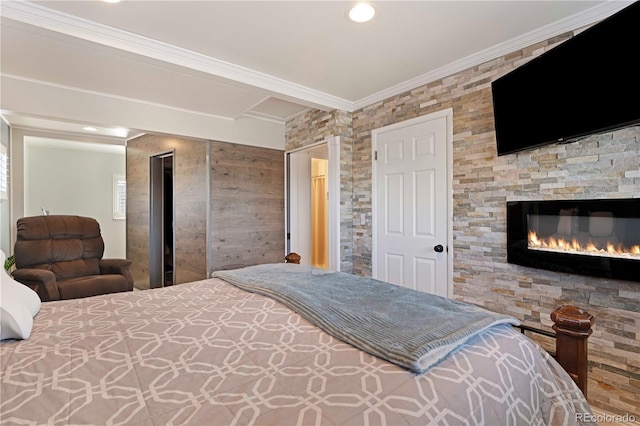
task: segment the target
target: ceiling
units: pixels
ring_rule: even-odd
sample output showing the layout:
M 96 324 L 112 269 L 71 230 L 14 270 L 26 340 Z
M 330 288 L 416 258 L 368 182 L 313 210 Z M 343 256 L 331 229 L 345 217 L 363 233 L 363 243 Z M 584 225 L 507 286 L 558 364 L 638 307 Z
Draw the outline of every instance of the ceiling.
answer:
M 17 84 L 33 84 L 75 94 L 165 108 L 185 114 L 234 122 L 249 119 L 281 124 L 309 108 L 354 110 L 567 31 L 577 29 L 602 19 L 630 3 L 623 1 L 373 1 L 377 13 L 372 21 L 358 25 L 345 18 L 352 1 L 169 1 L 127 0 L 114 4 L 98 1 L 5 1 L 0 2 L 2 92 Z M 2 114 L 11 125 L 76 132 L 81 124 L 64 115 L 64 103 L 57 112 L 31 114 L 29 103 L 18 103 L 20 108 L 2 103 Z M 105 112 L 99 128 L 105 135 L 119 137 Z M 126 129 L 126 136 L 151 128 Z

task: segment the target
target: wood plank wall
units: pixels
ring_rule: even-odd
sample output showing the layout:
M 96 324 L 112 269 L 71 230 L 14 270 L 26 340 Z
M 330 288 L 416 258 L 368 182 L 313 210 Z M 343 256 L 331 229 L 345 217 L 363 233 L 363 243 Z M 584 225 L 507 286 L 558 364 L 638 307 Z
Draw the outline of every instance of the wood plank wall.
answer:
M 131 269 L 136 288 L 149 289 L 149 165 L 151 156 L 174 149 L 176 253 L 176 283 L 182 283 L 205 278 L 210 271 L 235 268 L 257 264 L 284 261 L 284 151 L 226 143 L 155 135 L 143 135 L 127 143 L 127 257 L 134 262 Z M 206 244 L 208 231 L 211 246 L 208 272 Z M 207 211 L 210 215 L 209 228 L 207 232 Z M 207 165 L 207 147 L 209 147 L 209 164 Z M 207 186 L 207 166 L 210 180 Z
M 149 222 L 150 200 L 149 195 L 150 157 L 168 151 L 174 150 L 175 212 L 175 251 L 176 255 L 175 276 L 176 284 L 207 278 L 206 257 L 206 224 L 208 200 L 206 178 L 207 168 L 206 161 L 207 145 L 206 141 L 165 136 L 151 135 L 144 135 L 128 141 L 126 158 L 127 168 L 127 257 L 133 261 L 131 269 L 136 288 L 149 289 Z
M 284 151 L 219 142 L 211 142 L 210 166 L 212 211 L 211 232 L 212 257 L 211 262 L 212 270 L 229 269 L 264 263 L 283 262 L 285 253 L 284 230 Z

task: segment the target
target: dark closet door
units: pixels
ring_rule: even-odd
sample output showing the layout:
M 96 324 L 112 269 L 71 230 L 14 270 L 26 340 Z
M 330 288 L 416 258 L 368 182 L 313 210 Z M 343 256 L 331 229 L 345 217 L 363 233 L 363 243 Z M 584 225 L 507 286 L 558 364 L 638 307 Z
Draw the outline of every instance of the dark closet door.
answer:
M 155 155 L 150 157 L 150 231 L 149 266 L 150 288 L 169 286 L 175 284 L 175 253 L 174 249 L 175 245 L 174 218 L 175 214 L 174 195 L 174 151 Z

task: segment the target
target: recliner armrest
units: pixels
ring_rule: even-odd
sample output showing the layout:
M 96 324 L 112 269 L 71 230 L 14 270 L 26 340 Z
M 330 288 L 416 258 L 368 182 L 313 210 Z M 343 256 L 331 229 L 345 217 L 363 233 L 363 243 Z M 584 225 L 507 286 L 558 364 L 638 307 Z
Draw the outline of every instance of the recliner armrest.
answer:
M 60 295 L 57 287 L 55 274 L 49 270 L 30 268 L 22 268 L 13 270 L 12 276 L 15 280 L 24 284 L 35 288 L 42 301 L 60 300 Z
M 124 276 L 127 280 L 130 286 L 130 290 L 132 290 L 134 282 L 131 274 L 129 268 L 133 261 L 126 259 L 100 259 L 99 262 L 100 273 L 103 275 L 108 274 L 119 274 Z

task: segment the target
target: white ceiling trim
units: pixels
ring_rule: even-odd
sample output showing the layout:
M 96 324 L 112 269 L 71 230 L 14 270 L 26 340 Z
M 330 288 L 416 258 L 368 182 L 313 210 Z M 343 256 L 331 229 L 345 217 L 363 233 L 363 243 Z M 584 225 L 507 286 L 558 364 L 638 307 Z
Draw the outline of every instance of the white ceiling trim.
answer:
M 93 42 L 199 71 L 235 82 L 245 84 L 276 94 L 282 99 L 325 110 L 336 109 L 351 111 L 365 107 L 488 61 L 563 33 L 575 30 L 605 18 L 632 3 L 632 0 L 605 2 L 571 17 L 472 55 L 428 73 L 422 75 L 353 102 L 272 76 L 152 39 L 79 18 L 28 2 L 20 1 L 2 2 L 2 15 L 11 19 Z M 261 114 L 251 112 L 258 118 Z M 138 102 L 144 102 L 139 100 L 127 99 Z M 115 96 L 99 93 L 103 96 Z M 39 81 L 40 84 L 51 84 Z M 200 112 L 195 112 L 201 115 L 207 115 Z M 74 90 L 80 89 L 65 87 Z
M 13 121 L 10 125 L 12 130 L 23 130 L 31 136 L 46 139 L 50 139 L 72 141 L 99 144 L 109 144 L 113 145 L 126 146 L 126 141 L 140 134 L 138 133 L 124 137 L 96 134 L 90 134 L 85 132 L 55 129 L 47 127 L 40 127 L 31 123 L 22 123 Z
M 272 96 L 266 96 L 259 101 L 252 105 L 235 118 L 246 117 L 258 119 L 269 121 L 285 125 L 287 121 L 309 110 L 311 108 L 306 108 L 296 113 L 285 118 L 261 112 L 256 111 L 252 110 L 264 102 L 268 101 Z
M 481 51 L 433 71 L 424 74 L 366 97 L 354 102 L 353 110 L 360 109 L 435 81 L 489 61 L 564 33 L 592 24 L 609 16 L 634 2 L 635 1 L 608 1 L 571 17 L 533 31 L 511 40 Z
M 119 100 L 145 105 L 163 108 L 169 110 L 177 111 L 227 121 L 231 121 L 235 120 L 232 118 L 186 109 L 164 104 L 158 103 L 132 98 L 79 88 L 35 79 L 28 78 L 21 76 L 0 72 L 0 77 L 2 77 L 55 88 L 62 89 L 78 93 L 104 97 Z
M 285 119 L 268 114 L 260 112 L 254 111 L 248 111 L 241 115 L 245 117 L 263 120 L 269 121 L 280 124 L 285 125 L 286 121 L 291 119 L 298 114 L 295 114 Z M 305 112 L 306 110 L 301 111 Z
M 269 96 L 265 96 L 258 101 L 254 104 L 245 109 L 244 111 L 237 115 L 236 119 L 237 118 L 251 114 L 261 115 L 261 114 L 251 110 L 253 110 L 253 109 L 264 102 L 265 102 L 271 97 Z M 279 119 L 275 121 L 277 121 L 284 124 L 285 120 L 281 119 Z M 269 117 L 274 118 L 276 117 L 273 117 L 269 116 Z
M 334 109 L 352 110 L 353 102 L 272 76 L 165 43 L 70 15 L 27 2 L 3 2 L 1 15 L 14 20 L 78 38 L 188 68 L 262 89 L 280 95 L 281 98 L 321 109 Z

